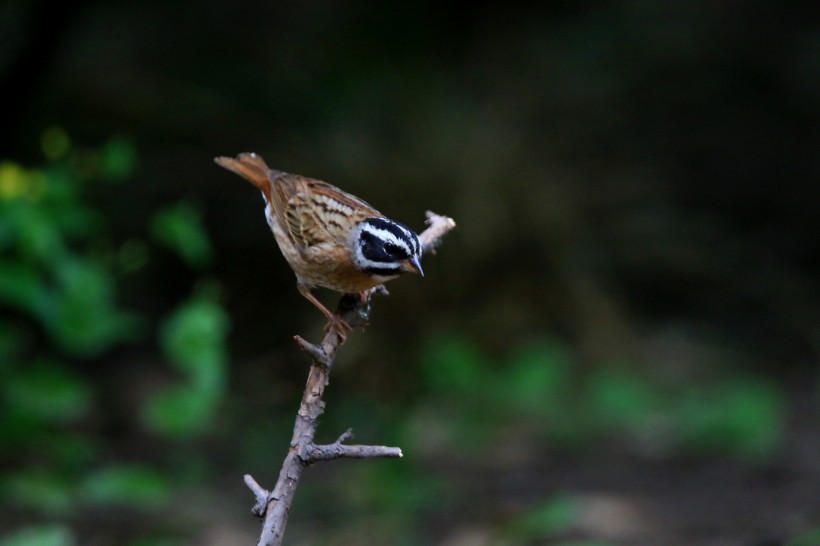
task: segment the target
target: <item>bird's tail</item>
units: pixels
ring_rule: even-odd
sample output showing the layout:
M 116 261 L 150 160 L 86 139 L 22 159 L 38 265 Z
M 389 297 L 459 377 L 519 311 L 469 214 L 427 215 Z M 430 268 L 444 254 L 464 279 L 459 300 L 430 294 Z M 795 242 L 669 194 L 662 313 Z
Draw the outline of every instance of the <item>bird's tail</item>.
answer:
M 241 176 L 250 182 L 264 193 L 269 201 L 270 195 L 270 191 L 269 176 L 270 170 L 262 158 L 258 155 L 254 153 L 241 153 L 235 158 L 222 156 L 214 158 L 215 162 L 222 167 L 235 173 Z

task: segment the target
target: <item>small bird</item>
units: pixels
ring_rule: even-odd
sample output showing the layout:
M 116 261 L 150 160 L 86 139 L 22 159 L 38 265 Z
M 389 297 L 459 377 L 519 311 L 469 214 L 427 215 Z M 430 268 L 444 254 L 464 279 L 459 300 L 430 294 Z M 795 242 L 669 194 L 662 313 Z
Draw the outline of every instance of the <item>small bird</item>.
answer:
M 312 288 L 321 287 L 344 293 L 361 293 L 363 298 L 365 291 L 407 272 L 424 276 L 420 263 L 422 248 L 418 235 L 410 228 L 386 217 L 364 201 L 322 181 L 270 169 L 261 157 L 254 153 L 241 153 L 236 158 L 215 157 L 217 164 L 243 177 L 261 190 L 265 205 L 265 216 L 283 255 L 295 273 L 299 292 L 319 309 L 329 320 L 327 328 L 334 328 L 343 343 L 351 326 L 326 308 L 311 292 Z

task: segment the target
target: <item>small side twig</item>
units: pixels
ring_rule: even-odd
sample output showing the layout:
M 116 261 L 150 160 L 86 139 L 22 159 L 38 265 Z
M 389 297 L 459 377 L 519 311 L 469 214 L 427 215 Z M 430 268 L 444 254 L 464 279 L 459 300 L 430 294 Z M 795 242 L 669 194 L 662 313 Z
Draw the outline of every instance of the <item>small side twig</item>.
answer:
M 256 498 L 256 503 L 252 509 L 252 513 L 258 516 L 262 516 L 265 512 L 270 492 L 260 486 L 252 476 L 248 474 L 244 474 L 244 481 L 254 494 Z
M 306 464 L 311 464 L 315 462 L 331 460 L 341 458 L 353 458 L 357 459 L 370 458 L 401 458 L 403 455 L 400 448 L 394 447 L 367 445 L 347 445 L 343 442 L 353 437 L 352 429 L 347 429 L 334 443 L 322 445 L 312 444 L 306 447 L 305 452 L 299 455 Z
M 301 349 L 308 353 L 310 355 L 314 362 L 327 366 L 331 364 L 327 354 L 320 347 L 308 342 L 298 335 L 294 335 L 294 339 Z
M 329 374 L 341 342 L 335 330 L 330 328 L 319 345 L 313 344 L 298 336 L 294 336 L 296 343 L 310 356 L 312 361 L 305 389 L 295 421 L 291 443 L 274 489 L 269 491 L 260 486 L 252 476 L 246 474 L 243 479 L 256 498 L 252 513 L 264 519 L 258 546 L 281 546 L 292 501 L 304 468 L 314 463 L 341 458 L 401 458 L 402 454 L 401 448 L 375 445 L 349 445 L 344 443 L 353 436 L 350 428 L 331 444 L 315 444 L 314 440 L 319 418 L 324 411 L 325 404 L 322 398 L 325 388 L 329 382 Z M 346 294 L 340 300 L 337 313 L 351 327 L 363 326 L 367 323 L 370 307 L 370 300 L 373 295 L 388 293 L 382 285 L 371 290 L 365 299 L 353 294 Z M 428 228 L 419 235 L 425 253 L 434 254 L 443 236 L 456 226 L 452 219 L 427 211 Z

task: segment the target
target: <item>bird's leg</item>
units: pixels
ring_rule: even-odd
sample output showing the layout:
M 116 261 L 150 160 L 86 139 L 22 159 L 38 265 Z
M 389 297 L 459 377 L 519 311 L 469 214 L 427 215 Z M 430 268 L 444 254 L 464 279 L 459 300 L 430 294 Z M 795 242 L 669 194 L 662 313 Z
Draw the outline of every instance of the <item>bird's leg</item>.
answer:
M 351 326 L 337 315 L 333 313 L 329 310 L 316 298 L 312 294 L 308 288 L 302 285 L 297 285 L 298 289 L 301 295 L 307 299 L 312 303 L 325 315 L 328 320 L 328 323 L 325 328 L 327 330 L 331 328 L 335 330 L 340 339 L 341 343 L 345 343 L 348 332 L 352 330 Z

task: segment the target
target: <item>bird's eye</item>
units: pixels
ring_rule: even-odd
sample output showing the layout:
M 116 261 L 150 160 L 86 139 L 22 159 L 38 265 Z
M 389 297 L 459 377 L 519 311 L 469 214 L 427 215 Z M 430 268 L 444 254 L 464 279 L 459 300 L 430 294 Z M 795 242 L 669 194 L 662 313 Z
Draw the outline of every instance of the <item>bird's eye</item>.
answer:
M 386 243 L 385 246 L 385 251 L 390 255 L 396 255 L 401 253 L 401 250 L 399 246 L 392 243 Z

